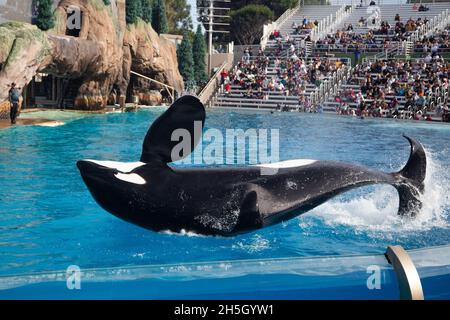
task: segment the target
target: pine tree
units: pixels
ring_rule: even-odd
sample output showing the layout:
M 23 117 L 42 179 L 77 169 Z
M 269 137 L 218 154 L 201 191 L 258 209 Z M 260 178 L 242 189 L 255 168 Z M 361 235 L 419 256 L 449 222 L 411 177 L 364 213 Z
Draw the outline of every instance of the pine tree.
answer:
M 208 76 L 206 70 L 205 55 L 206 57 L 206 43 L 204 35 L 202 32 L 202 28 L 199 23 L 194 39 L 193 46 L 193 53 L 194 67 L 195 79 L 197 86 L 201 86 L 205 85 L 208 80 Z
M 152 14 L 152 24 L 153 28 L 158 34 L 167 33 L 168 31 L 168 26 L 166 12 L 164 0 L 154 0 Z
M 142 14 L 142 18 L 145 22 L 150 23 L 151 23 L 152 19 L 152 4 L 151 0 L 141 0 Z
M 142 11 L 141 0 L 126 0 L 126 20 L 127 24 L 135 24 L 138 20 L 138 18 L 142 15 Z
M 177 50 L 177 57 L 179 66 L 179 70 L 185 82 L 186 89 L 190 90 L 194 88 L 195 86 L 194 62 L 193 58 L 191 41 L 188 33 L 186 31 L 183 36 L 183 39 Z
M 40 29 L 45 31 L 50 29 L 54 27 L 55 26 L 55 22 L 53 14 L 53 0 L 39 0 L 37 7 L 38 13 L 37 19 L 36 20 L 36 24 Z
M 142 0 L 132 0 L 136 2 L 135 6 L 136 6 L 137 17 L 140 18 L 142 18 L 143 14 Z M 129 0 L 125 0 L 127 1 Z

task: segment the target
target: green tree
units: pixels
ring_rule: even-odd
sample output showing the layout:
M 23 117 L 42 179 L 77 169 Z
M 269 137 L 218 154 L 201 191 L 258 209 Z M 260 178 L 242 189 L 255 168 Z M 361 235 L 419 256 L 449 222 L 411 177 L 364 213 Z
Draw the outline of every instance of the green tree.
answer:
M 164 0 L 154 0 L 152 12 L 152 25 L 154 30 L 159 34 L 168 32 L 168 26 L 166 12 L 165 4 Z
M 195 85 L 194 61 L 193 59 L 192 44 L 189 36 L 186 31 L 183 36 L 183 39 L 177 50 L 177 58 L 179 66 L 179 71 L 183 78 L 185 83 L 186 89 L 192 89 Z
M 138 18 L 142 16 L 142 11 L 141 0 L 126 0 L 126 20 L 127 24 L 135 24 L 138 20 Z
M 203 87 L 208 80 L 208 76 L 206 70 L 206 65 L 205 61 L 206 53 L 206 43 L 204 34 L 202 32 L 202 28 L 199 24 L 194 38 L 193 45 L 193 51 L 194 71 L 196 84 Z
M 142 14 L 142 18 L 145 22 L 150 23 L 151 23 L 152 19 L 152 7 L 153 5 L 151 0 L 141 0 Z
M 36 24 L 38 28 L 45 31 L 50 29 L 54 27 L 55 25 L 55 20 L 53 14 L 53 0 L 39 0 L 37 7 L 38 15 L 37 14 Z
M 292 8 L 298 5 L 298 0 L 279 0 L 275 1 L 271 0 L 233 0 L 231 3 L 231 9 L 236 10 L 248 5 L 254 4 L 255 5 L 264 5 L 271 9 L 274 13 L 276 18 L 285 12 L 287 9 Z M 313 4 L 320 4 L 320 1 L 324 0 L 304 0 L 309 1 L 317 2 Z
M 188 4 L 186 0 L 166 0 L 165 2 L 166 6 L 166 10 L 168 25 L 169 32 L 172 34 L 178 34 L 182 35 L 185 29 L 192 30 L 193 26 L 192 20 L 190 12 L 192 7 Z
M 232 35 L 237 42 L 242 45 L 247 44 L 254 44 L 262 38 L 263 25 L 274 19 L 274 12 L 266 6 L 262 5 L 248 5 L 236 10 L 232 10 L 230 13 L 231 19 L 231 25 Z

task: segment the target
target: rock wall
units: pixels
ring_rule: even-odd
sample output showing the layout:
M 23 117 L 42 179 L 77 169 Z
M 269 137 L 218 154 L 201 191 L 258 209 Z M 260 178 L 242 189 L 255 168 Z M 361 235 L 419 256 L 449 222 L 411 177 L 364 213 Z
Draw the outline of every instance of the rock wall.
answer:
M 10 83 L 15 82 L 21 88 L 30 82 L 34 75 L 45 67 L 51 62 L 52 46 L 46 34 L 42 32 L 36 27 L 29 24 L 16 22 L 10 22 L 0 25 L 0 103 L 7 99 Z
M 184 84 L 179 72 L 175 46 L 169 41 L 159 37 L 150 25 L 141 20 L 137 24 L 128 26 L 125 33 L 124 42 L 124 51 L 127 58 L 123 59 L 127 70 L 131 66 L 132 70 L 161 82 L 169 84 L 174 87 L 178 92 L 184 90 Z M 131 58 L 131 61 L 127 60 Z
M 7 99 L 8 85 L 12 82 L 16 82 L 20 88 L 29 83 L 38 71 L 77 80 L 80 84 L 75 102 L 75 108 L 87 110 L 97 110 L 105 107 L 114 86 L 122 94 L 126 94 L 130 81 L 130 69 L 174 87 L 181 92 L 185 86 L 178 70 L 175 45 L 168 41 L 159 37 L 149 24 L 140 21 L 135 25 L 125 25 L 125 0 L 111 0 L 111 5 L 105 6 L 103 0 L 61 0 L 55 12 L 56 24 L 54 28 L 45 33 L 26 23 L 13 22 L 0 25 L 0 101 Z M 162 96 L 153 90 L 163 89 L 158 85 L 144 81 L 134 81 L 132 93 L 157 104 Z M 81 15 L 81 28 L 78 37 L 66 36 L 67 12 L 74 8 L 79 8 Z

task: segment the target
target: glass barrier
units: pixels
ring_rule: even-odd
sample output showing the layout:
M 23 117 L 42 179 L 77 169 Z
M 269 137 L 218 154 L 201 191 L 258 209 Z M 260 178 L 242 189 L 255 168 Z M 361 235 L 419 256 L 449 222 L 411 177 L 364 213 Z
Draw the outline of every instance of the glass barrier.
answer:
M 188 263 L 164 265 L 132 266 L 113 268 L 91 269 L 78 269 L 74 267 L 66 271 L 7 276 L 0 277 L 0 299 L 137 299 L 398 299 L 399 293 L 395 272 L 382 254 L 365 256 L 340 256 L 301 258 L 291 258 Z M 408 251 L 419 273 L 422 283 L 425 299 L 450 299 L 450 246 L 442 246 Z

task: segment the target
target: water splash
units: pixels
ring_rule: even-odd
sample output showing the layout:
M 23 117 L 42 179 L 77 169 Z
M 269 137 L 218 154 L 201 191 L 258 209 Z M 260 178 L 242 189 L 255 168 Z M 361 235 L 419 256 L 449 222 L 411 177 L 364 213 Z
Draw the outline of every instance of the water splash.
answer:
M 313 216 L 317 217 L 322 220 L 326 225 L 335 226 L 348 226 L 360 231 L 376 232 L 380 231 L 392 233 L 403 233 L 409 231 L 425 231 L 435 228 L 450 228 L 450 223 L 448 219 L 450 210 L 449 197 L 450 199 L 450 178 L 448 173 L 443 170 L 441 164 L 433 158 L 433 153 L 427 151 L 427 175 L 425 181 L 425 192 L 422 198 L 423 206 L 419 215 L 413 219 L 403 218 L 397 215 L 399 198 L 397 193 L 393 186 L 382 185 L 375 187 L 375 191 L 349 200 L 346 200 L 339 197 L 320 206 L 312 211 Z
M 249 253 L 258 253 L 270 248 L 270 241 L 266 239 L 262 236 L 258 234 L 257 234 L 250 238 L 251 239 L 246 239 L 241 241 L 237 241 L 236 243 L 232 245 L 232 249 L 235 250 L 243 251 Z
M 188 231 L 184 229 L 181 229 L 180 232 L 176 232 L 168 230 L 161 231 L 162 234 L 178 236 L 195 237 L 202 238 L 206 238 L 207 236 L 200 234 L 197 233 L 192 231 Z

